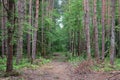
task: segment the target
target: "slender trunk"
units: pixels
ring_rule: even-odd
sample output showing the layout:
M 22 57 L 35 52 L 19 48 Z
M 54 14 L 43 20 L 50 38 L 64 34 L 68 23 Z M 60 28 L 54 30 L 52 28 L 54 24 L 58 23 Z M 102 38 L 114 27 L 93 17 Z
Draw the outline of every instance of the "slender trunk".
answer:
M 97 8 L 96 10 L 97 5 L 96 7 L 97 1 L 98 0 L 94 0 L 94 10 L 93 23 L 95 30 L 94 35 L 95 33 L 95 52 L 97 60 L 99 60 L 99 51 L 98 38 L 98 34 L 97 21 L 97 10 L 96 12 Z
M 3 12 L 4 12 L 3 15 L 4 19 L 3 17 L 4 21 L 3 20 L 4 24 L 4 36 L 5 44 L 4 42 L 5 46 L 5 53 L 7 57 L 8 51 L 8 39 L 7 38 L 8 34 L 7 36 L 8 30 L 8 29 L 6 25 L 7 23 L 7 12 L 4 7 Z M 7 5 L 7 3 L 8 5 L 7 0 L 5 0 L 4 4 Z
M 8 40 L 7 36 L 8 30 L 7 26 L 5 26 L 5 53 L 7 57 L 8 53 Z M 5 15 L 5 25 L 7 22 L 7 17 Z M 6 14 L 6 13 L 5 12 L 5 14 Z
M 72 56 L 74 56 L 74 31 L 72 29 L 72 34 L 71 38 L 72 36 L 71 43 L 71 48 Z
M 33 39 L 32 43 L 33 41 L 32 46 L 32 61 L 35 59 L 36 55 L 36 47 L 37 43 L 36 45 L 37 40 L 37 36 L 38 24 L 39 11 L 39 0 L 36 0 L 36 8 L 35 21 L 35 28 L 34 26 L 35 30 L 32 32 L 34 32 L 33 35 Z
M 18 16 L 19 14 L 18 19 L 18 38 L 17 47 L 17 51 L 16 62 L 18 65 L 22 57 L 23 49 L 23 28 L 24 24 L 23 26 L 24 18 L 24 9 L 25 5 L 24 4 L 24 0 L 18 0 Z
M 88 59 L 91 59 L 91 55 L 90 50 L 91 52 L 90 47 L 90 31 L 89 26 L 90 22 L 89 19 L 90 21 L 89 10 L 89 0 L 84 0 L 84 4 L 85 16 L 85 24 L 86 38 L 86 43 L 87 51 L 87 55 Z
M 102 60 L 104 60 L 105 52 L 105 0 L 102 0 Z
M 8 0 L 8 6 L 9 4 L 7 13 L 8 15 L 8 22 L 12 25 L 9 25 L 8 30 L 8 50 L 7 63 L 6 72 L 11 72 L 13 69 L 13 43 L 12 45 L 13 34 L 14 30 L 13 32 L 15 22 L 14 24 L 14 21 L 15 17 L 14 19 L 14 9 L 15 1 L 13 0 Z
M 2 37 L 2 57 L 4 57 L 5 53 L 5 19 L 4 10 L 5 12 L 4 7 L 2 7 L 2 15 L 3 15 L 2 19 L 2 23 L 1 27 L 2 35 L 1 33 Z
M 8 31 L 8 27 L 6 26 L 7 22 L 7 12 L 4 8 L 4 16 L 5 14 L 4 18 L 5 28 L 5 53 L 7 57 L 8 53 L 8 37 L 7 39 L 8 34 L 7 36 Z M 4 4 L 5 3 L 6 6 L 8 4 L 7 0 L 5 0 Z
M 31 31 L 29 28 L 28 32 L 29 32 L 27 36 L 28 37 L 27 42 L 27 50 L 28 58 L 30 58 L 31 48 L 31 33 L 30 35 Z M 29 0 L 29 25 L 33 26 L 32 25 L 32 23 L 31 25 L 32 21 L 32 0 Z
M 42 55 L 45 56 L 44 45 L 44 0 L 42 0 L 42 22 L 41 26 L 42 24 L 41 30 L 42 28 L 41 33 L 41 37 L 42 35 L 41 40 L 42 38 L 41 45 L 42 51 Z
M 120 26 L 120 0 L 118 0 L 119 7 L 118 5 L 119 9 L 118 7 L 119 11 L 119 28 Z M 120 30 L 118 34 L 119 36 L 118 35 L 119 38 L 118 46 L 119 45 L 118 47 L 120 47 Z M 119 48 L 118 53 L 120 53 L 120 49 Z M 118 56 L 120 56 L 119 54 Z
M 69 35 L 68 33 L 69 37 L 69 52 L 72 52 L 72 48 L 71 41 L 72 43 L 71 38 L 71 30 L 69 28 Z
M 113 65 L 114 65 L 114 61 L 115 51 L 115 0 L 111 0 L 111 5 L 112 9 L 111 12 L 112 16 L 110 17 L 112 17 L 112 21 L 111 32 L 111 45 L 110 58 L 110 64 Z
M 80 35 L 80 31 L 78 31 L 78 56 L 80 56 L 81 50 L 80 46 L 81 42 Z
M 111 1 L 108 0 L 107 3 L 108 1 L 108 12 L 107 17 L 108 15 L 107 26 L 107 34 L 109 40 L 110 38 L 110 30 L 111 18 L 111 13 L 110 15 L 111 11 L 111 8 L 110 7 Z

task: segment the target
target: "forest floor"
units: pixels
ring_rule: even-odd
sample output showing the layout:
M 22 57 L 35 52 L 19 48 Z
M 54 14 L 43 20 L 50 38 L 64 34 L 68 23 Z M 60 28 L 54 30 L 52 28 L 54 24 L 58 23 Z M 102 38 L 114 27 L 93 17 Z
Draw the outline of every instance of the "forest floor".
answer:
M 58 54 L 55 54 L 55 57 L 52 62 L 46 64 L 36 69 L 23 69 L 22 71 L 22 75 L 18 77 L 12 77 L 4 78 L 0 78 L 0 80 L 120 80 L 120 71 L 103 72 L 96 72 L 94 71 L 86 73 L 76 73 L 75 71 L 75 67 L 70 63 L 66 61 L 66 57 L 64 57 Z M 82 70 L 81 68 L 80 70 Z

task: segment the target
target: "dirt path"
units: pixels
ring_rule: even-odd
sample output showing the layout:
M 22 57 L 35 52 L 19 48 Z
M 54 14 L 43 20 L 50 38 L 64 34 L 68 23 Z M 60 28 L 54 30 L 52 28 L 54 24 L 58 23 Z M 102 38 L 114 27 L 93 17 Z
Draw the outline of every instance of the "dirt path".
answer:
M 1 80 L 120 80 L 120 71 L 109 73 L 111 72 L 107 73 L 109 72 L 97 72 L 82 74 L 75 74 L 73 66 L 69 63 L 68 62 L 64 62 L 66 61 L 66 57 L 62 56 L 57 53 L 58 54 L 53 55 L 55 56 L 53 60 L 53 61 L 38 68 L 34 70 L 35 69 L 26 69 L 22 70 L 22 75 L 18 77 L 1 78 L 0 79 Z
M 58 53 L 55 53 L 54 56 L 55 56 L 52 62 L 45 65 L 44 65 L 38 69 L 36 70 L 25 70 L 23 74 L 25 74 L 23 76 L 25 80 L 72 80 L 71 73 L 72 66 L 67 62 L 65 62 L 66 58 L 66 57 L 63 56 Z
M 26 80 L 71 80 L 71 74 L 69 68 L 70 70 L 70 67 L 68 63 L 64 62 L 54 62 L 54 61 L 50 63 L 43 66 L 39 69 L 35 70 L 31 71 L 33 70 L 28 70 L 24 72 L 24 75 L 23 75 Z

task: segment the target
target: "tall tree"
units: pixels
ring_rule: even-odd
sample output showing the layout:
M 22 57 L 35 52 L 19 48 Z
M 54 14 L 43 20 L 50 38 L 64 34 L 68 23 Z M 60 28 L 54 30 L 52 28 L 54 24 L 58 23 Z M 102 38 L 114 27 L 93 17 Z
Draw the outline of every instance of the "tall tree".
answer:
M 110 28 L 111 24 L 111 10 L 110 5 L 111 7 L 111 1 L 107 0 L 107 25 L 106 36 L 108 39 L 109 41 L 110 37 L 110 31 L 111 29 L 110 30 L 111 26 Z
M 5 36 L 4 38 L 5 34 L 5 19 L 4 10 L 5 12 L 3 5 L 2 8 L 2 14 L 3 16 L 1 22 L 2 20 L 1 24 L 2 22 L 1 28 L 2 32 L 1 37 L 2 35 L 2 57 L 4 57 L 5 53 Z
M 31 33 L 30 35 L 31 31 L 29 28 L 28 32 L 29 32 L 27 36 L 27 50 L 28 58 L 30 58 L 31 48 Z M 32 0 L 29 0 L 29 25 L 32 26 Z
M 44 28 L 45 30 L 44 25 L 44 18 L 45 14 L 44 16 L 45 12 L 44 9 L 45 11 L 44 5 L 45 1 L 43 0 L 42 1 L 42 15 L 41 28 L 41 44 L 42 52 L 41 52 L 44 57 L 45 55 L 45 47 L 44 38 L 45 40 L 44 35 Z
M 6 8 L 8 21 L 10 25 L 8 25 L 8 51 L 7 58 L 7 62 L 6 66 L 7 64 L 6 71 L 7 72 L 11 72 L 13 69 L 13 43 L 12 43 L 14 31 L 14 24 L 15 20 L 14 22 L 15 18 L 15 15 L 14 17 L 15 8 L 14 10 L 15 6 L 15 1 L 13 0 L 7 0 L 7 5 L 4 4 L 4 0 L 3 3 L 5 10 Z M 8 8 L 7 6 L 8 4 Z
M 105 2 L 107 1 L 103 0 L 102 1 L 102 60 L 104 60 L 105 52 L 105 5 L 106 3 Z
M 112 7 L 111 11 L 112 17 L 111 15 L 112 19 L 112 23 L 110 24 L 112 24 L 111 29 L 111 45 L 110 58 L 110 64 L 113 65 L 114 65 L 114 61 L 115 51 L 115 0 L 111 0 L 111 9 Z
M 38 24 L 39 11 L 39 0 L 36 0 L 36 8 L 35 21 L 35 28 L 34 26 L 35 30 L 33 31 L 33 35 L 32 48 L 32 62 L 35 58 L 36 54 L 36 48 L 37 36 Z
M 93 23 L 95 30 L 94 34 L 95 36 L 95 52 L 97 60 L 99 60 L 99 51 L 98 38 L 98 30 L 97 25 L 98 27 L 97 22 L 97 10 L 96 12 L 97 8 L 96 9 L 97 5 L 95 4 L 97 4 L 97 0 L 94 0 L 94 12 L 93 19 Z
M 18 34 L 17 32 L 18 36 L 18 38 L 17 42 L 18 40 L 17 45 L 17 51 L 16 62 L 18 65 L 22 57 L 23 51 L 23 28 L 24 24 L 23 26 L 24 22 L 24 17 L 25 13 L 24 15 L 25 10 L 24 12 L 25 6 L 24 2 L 25 4 L 24 0 L 18 0 L 18 16 L 19 14 L 18 19 Z
M 87 56 L 89 60 L 91 57 L 90 43 L 90 31 L 89 26 L 90 22 L 89 19 L 90 21 L 89 8 L 89 0 L 84 0 L 84 4 L 85 18 L 85 22 L 84 26 L 85 24 L 86 37 L 86 42 L 87 52 Z

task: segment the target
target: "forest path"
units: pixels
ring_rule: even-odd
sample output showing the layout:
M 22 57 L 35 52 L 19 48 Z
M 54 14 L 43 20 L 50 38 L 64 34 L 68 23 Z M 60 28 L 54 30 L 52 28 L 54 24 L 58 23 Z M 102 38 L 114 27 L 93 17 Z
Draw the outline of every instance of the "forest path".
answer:
M 25 80 L 72 80 L 71 73 L 72 65 L 71 67 L 70 63 L 64 61 L 66 61 L 66 57 L 64 56 L 60 53 L 55 53 L 53 54 L 54 56 L 53 61 L 47 64 L 43 65 L 43 66 L 36 70 L 26 70 L 24 71 L 24 75 L 23 75 Z
M 65 56 L 59 53 L 54 53 L 53 56 L 54 56 L 52 61 L 51 62 L 41 66 L 42 67 L 39 67 L 35 69 L 23 69 L 22 71 L 22 75 L 18 77 L 13 77 L 5 78 L 1 79 L 0 77 L 0 80 L 120 80 L 120 71 L 104 72 L 93 72 L 89 73 L 89 72 L 85 74 L 84 73 L 80 74 L 78 73 L 77 75 L 75 72 L 75 68 L 68 62 L 67 61 Z M 81 71 L 81 68 L 80 69 Z

